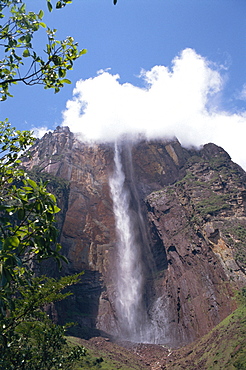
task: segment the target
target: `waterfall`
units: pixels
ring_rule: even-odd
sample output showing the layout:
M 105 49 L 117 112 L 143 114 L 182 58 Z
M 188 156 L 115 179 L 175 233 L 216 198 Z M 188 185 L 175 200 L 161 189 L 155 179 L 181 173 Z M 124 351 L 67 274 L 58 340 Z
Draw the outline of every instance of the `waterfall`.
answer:
M 130 214 L 130 195 L 128 191 L 125 187 L 125 176 L 122 167 L 119 148 L 115 143 L 115 153 L 114 158 L 115 170 L 113 175 L 110 180 L 110 186 L 116 223 L 118 260 L 117 263 L 117 287 L 116 308 L 121 334 L 124 339 L 139 341 L 141 339 L 143 327 L 143 309 L 142 294 L 143 276 L 140 258 L 140 249 L 137 244 Z
M 121 148 L 116 142 L 114 156 L 114 172 L 109 181 L 115 219 L 117 240 L 116 282 L 116 294 L 115 305 L 119 329 L 119 335 L 121 339 L 139 342 L 159 343 L 163 341 L 159 338 L 165 336 L 165 316 L 163 312 L 163 301 L 162 304 L 162 309 L 159 308 L 161 303 L 160 300 L 154 301 L 147 314 L 146 302 L 144 300 L 145 269 L 144 266 L 147 261 L 144 262 L 141 251 L 140 238 L 143 243 L 147 243 L 146 238 L 146 232 L 142 215 L 140 209 L 139 198 L 135 200 L 137 211 L 134 213 L 130 206 L 131 196 L 129 188 L 126 184 L 126 179 L 121 160 Z M 133 181 L 133 168 L 130 154 L 130 162 L 128 168 L 132 183 Z M 137 191 L 134 185 L 132 191 L 135 198 Z M 141 238 L 138 237 L 140 232 Z

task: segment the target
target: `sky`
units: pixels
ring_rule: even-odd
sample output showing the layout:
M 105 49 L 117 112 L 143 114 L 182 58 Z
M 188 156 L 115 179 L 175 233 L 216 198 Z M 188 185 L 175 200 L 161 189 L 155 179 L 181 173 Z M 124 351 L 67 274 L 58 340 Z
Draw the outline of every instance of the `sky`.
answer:
M 45 21 L 49 27 L 58 29 L 57 36 L 60 40 L 72 35 L 82 49 L 86 48 L 89 52 L 74 63 L 74 69 L 66 76 L 73 82 L 56 94 L 39 86 L 27 87 L 20 84 L 12 87 L 10 92 L 15 96 L 0 104 L 1 119 L 8 118 L 17 129 L 23 130 L 32 129 L 40 136 L 47 130 L 52 130 L 59 125 L 68 125 L 73 132 L 79 132 L 82 140 L 91 141 L 113 141 L 123 133 L 138 134 L 145 134 L 148 139 L 177 137 L 184 146 L 198 146 L 211 142 L 221 146 L 229 153 L 233 160 L 246 169 L 245 137 L 246 131 L 246 0 L 119 0 L 115 7 L 110 0 L 75 0 L 63 9 L 49 13 L 44 0 L 26 0 L 28 9 L 36 11 L 42 8 L 45 10 Z M 34 46 L 41 50 L 45 38 L 41 33 L 34 41 Z

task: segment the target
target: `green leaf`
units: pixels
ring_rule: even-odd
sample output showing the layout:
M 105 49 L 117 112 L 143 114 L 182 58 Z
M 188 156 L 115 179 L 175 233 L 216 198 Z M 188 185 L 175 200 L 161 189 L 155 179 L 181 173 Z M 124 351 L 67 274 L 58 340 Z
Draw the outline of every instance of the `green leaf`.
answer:
M 67 79 L 63 79 L 62 81 L 61 79 L 61 83 L 64 83 L 71 84 L 71 81 Z
M 51 12 L 53 8 L 51 3 L 50 2 L 50 1 L 47 2 L 48 10 Z
M 47 27 L 45 23 L 43 22 L 39 22 L 39 25 L 44 28 L 46 28 Z
M 25 49 L 23 52 L 23 57 L 29 57 L 30 55 L 29 49 Z
M 30 179 L 27 179 L 28 184 L 33 188 L 34 188 L 34 189 L 38 187 L 37 183 L 34 181 Z
M 44 15 L 44 11 L 42 10 L 40 10 L 38 14 L 38 18 L 41 19 L 42 19 Z
M 32 38 L 30 34 L 27 34 L 25 37 L 25 41 L 26 43 L 30 43 L 31 39 Z
M 61 209 L 59 207 L 55 206 L 54 205 L 53 213 L 57 213 L 60 212 Z
M 6 238 L 4 241 L 4 248 L 8 248 L 11 247 L 15 248 L 18 247 L 18 246 L 20 242 L 19 238 L 15 236 L 13 236 Z
M 26 5 L 24 4 L 20 7 L 19 11 L 20 13 L 24 13 L 25 11 Z
M 79 52 L 79 56 L 83 55 L 87 53 L 87 49 L 83 49 Z
M 56 203 L 56 198 L 54 194 L 50 193 L 48 193 L 48 195 L 53 202 L 54 203 Z
M 56 8 L 58 9 L 63 7 L 63 5 L 61 1 L 58 1 L 56 4 Z
M 56 252 L 59 252 L 62 248 L 61 244 L 57 243 L 56 248 Z
M 2 266 L 2 270 L 0 274 L 1 278 L 1 285 L 4 286 L 9 282 L 12 280 L 12 276 L 8 269 L 7 269 L 3 267 Z
M 25 218 L 25 213 L 26 215 L 25 209 L 22 208 L 18 210 L 17 215 L 18 213 L 18 217 L 21 221 L 22 220 Z
M 59 77 L 63 78 L 61 77 L 65 77 L 66 73 L 66 70 L 61 68 L 60 67 L 58 71 Z

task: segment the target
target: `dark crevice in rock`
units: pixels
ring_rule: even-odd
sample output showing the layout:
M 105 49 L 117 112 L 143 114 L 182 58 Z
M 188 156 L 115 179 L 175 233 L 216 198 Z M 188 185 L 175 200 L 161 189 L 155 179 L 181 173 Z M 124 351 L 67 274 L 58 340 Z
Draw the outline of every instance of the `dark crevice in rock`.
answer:
M 219 229 L 215 229 L 214 232 L 210 233 L 209 237 L 208 238 L 209 240 L 215 244 L 217 244 L 220 237 Z
M 171 252 L 176 252 L 177 254 L 177 250 L 175 246 L 171 245 L 168 249 L 168 253 Z
M 154 225 L 152 223 L 151 230 L 151 237 L 152 241 L 151 250 L 153 257 L 156 271 L 162 271 L 167 269 L 168 265 L 167 255 L 166 252 L 165 247 Z

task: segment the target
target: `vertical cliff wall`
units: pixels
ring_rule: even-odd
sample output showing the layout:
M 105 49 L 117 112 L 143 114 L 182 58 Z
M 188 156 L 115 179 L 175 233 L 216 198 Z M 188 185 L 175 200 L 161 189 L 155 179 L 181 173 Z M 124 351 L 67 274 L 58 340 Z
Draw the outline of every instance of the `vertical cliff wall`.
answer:
M 161 141 L 143 142 L 128 142 L 121 145 L 121 162 L 125 177 L 125 186 L 130 194 L 129 207 L 138 243 L 141 247 L 140 259 L 143 271 L 143 288 L 141 293 L 152 332 L 152 341 L 165 342 L 177 345 L 191 341 L 204 334 L 231 312 L 235 306 L 235 302 L 232 298 L 234 289 L 245 284 L 245 256 L 246 216 L 245 209 L 246 195 L 244 171 L 230 160 L 229 156 L 220 148 L 212 144 L 207 145 L 200 151 L 185 150 L 176 140 L 171 142 Z M 74 297 L 57 308 L 61 320 L 78 321 L 78 334 L 88 336 L 104 332 L 110 335 L 120 336 L 120 328 L 115 305 L 117 293 L 117 237 L 113 204 L 108 181 L 114 171 L 114 145 L 90 145 L 82 143 L 66 128 L 57 128 L 56 132 L 47 134 L 32 147 L 32 160 L 24 163 L 27 169 L 31 170 L 32 175 L 44 177 L 50 181 L 50 186 L 57 195 L 61 211 L 58 220 L 64 253 L 70 262 L 64 268 L 64 273 L 73 273 L 82 270 L 86 271 L 81 284 L 74 288 Z M 43 268 L 51 274 L 55 269 L 46 264 Z

